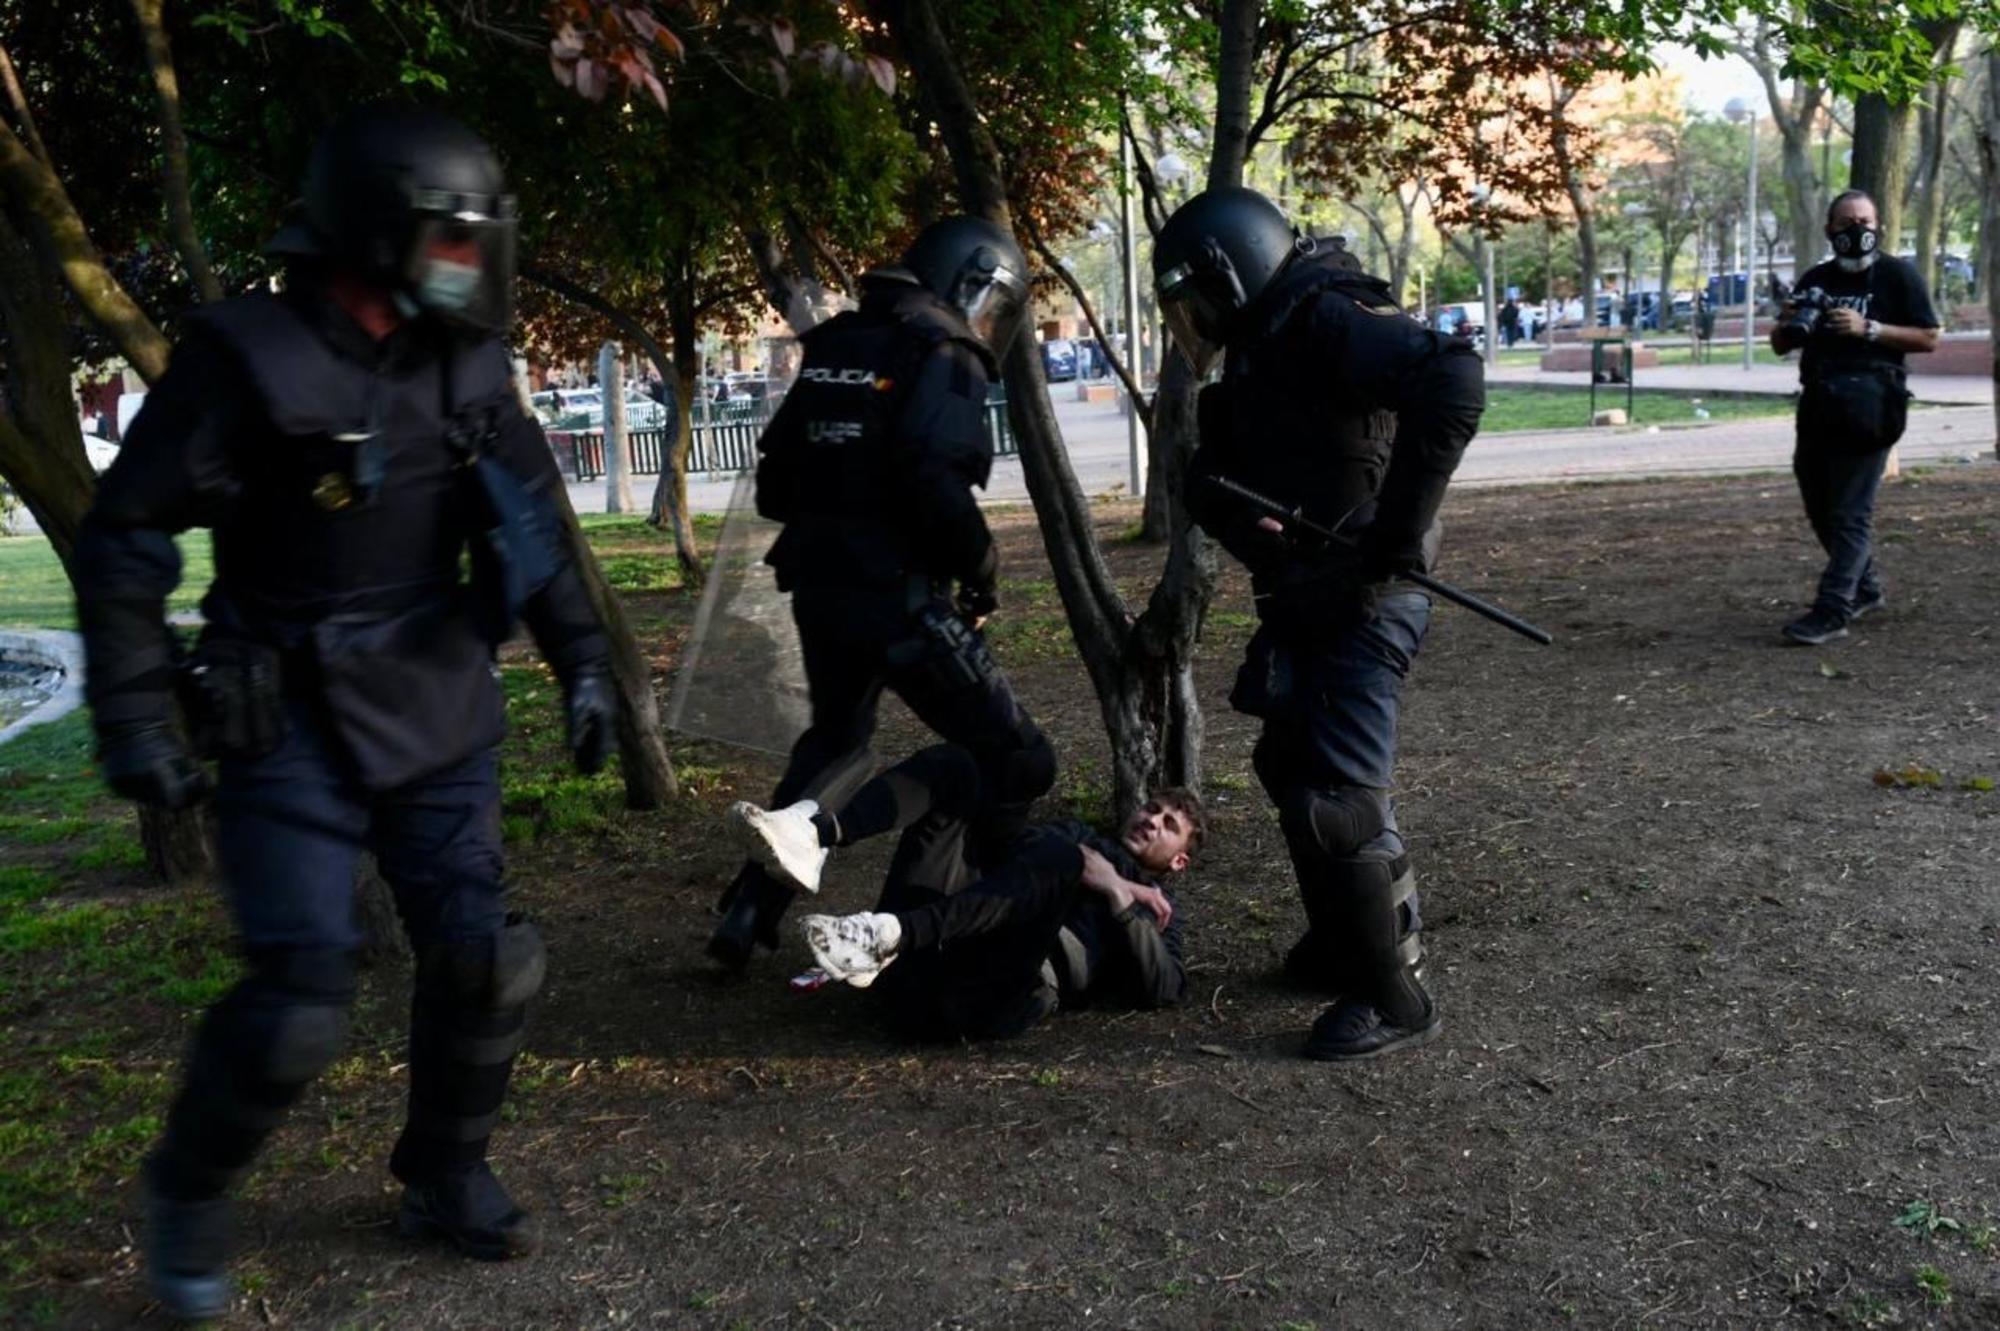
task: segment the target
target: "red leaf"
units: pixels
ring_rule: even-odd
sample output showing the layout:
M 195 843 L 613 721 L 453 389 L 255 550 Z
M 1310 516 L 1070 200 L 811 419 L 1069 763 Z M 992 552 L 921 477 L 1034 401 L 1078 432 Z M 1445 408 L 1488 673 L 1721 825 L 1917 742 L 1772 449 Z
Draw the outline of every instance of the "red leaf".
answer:
M 552 72 L 557 81 L 565 87 L 575 87 L 575 74 L 573 64 L 552 52 L 550 58 Z
M 774 55 L 769 61 L 773 74 L 781 95 L 787 95 L 789 91 L 790 79 L 789 70 L 785 62 Z
M 655 40 L 662 26 L 649 10 L 638 6 L 629 7 L 626 13 L 626 20 L 641 41 L 648 42 Z
M 577 91 L 589 100 L 598 101 L 604 97 L 608 89 L 608 79 L 602 65 L 585 58 L 576 61 L 575 76 Z
M 657 32 L 655 40 L 673 59 L 684 62 L 686 58 L 685 46 L 682 40 L 668 28 L 661 26 Z
M 581 54 L 584 48 L 584 41 L 571 24 L 565 22 L 558 30 L 556 36 L 551 42 L 551 51 L 554 56 L 564 59 L 572 59 Z
M 659 78 L 649 70 L 644 73 L 643 83 L 663 112 L 668 106 L 666 92 Z
M 871 54 L 865 57 L 867 71 L 884 96 L 893 96 L 896 88 L 897 77 L 894 63 L 883 57 Z
M 772 40 L 781 56 L 789 58 L 793 55 L 796 45 L 796 29 L 790 20 L 781 17 L 772 21 L 770 28 Z

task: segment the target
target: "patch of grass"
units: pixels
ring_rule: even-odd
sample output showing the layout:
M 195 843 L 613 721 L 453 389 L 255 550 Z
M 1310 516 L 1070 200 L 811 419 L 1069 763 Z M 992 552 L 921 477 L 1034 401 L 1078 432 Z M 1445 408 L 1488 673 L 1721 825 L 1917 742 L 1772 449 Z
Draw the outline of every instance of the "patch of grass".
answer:
M 1590 394 L 1586 388 L 1495 384 L 1488 386 L 1485 412 L 1481 421 L 1481 436 L 1502 432 L 1586 427 L 1590 425 Z M 1681 392 L 1639 389 L 1632 398 L 1633 424 L 1693 424 L 1701 420 L 1696 409 L 1708 412 L 1707 420 L 1716 421 L 1792 415 L 1796 406 L 1789 398 L 1772 395 L 1738 396 L 1699 392 Z M 1622 386 L 1599 386 L 1597 409 L 1626 408 L 1626 398 Z
M 1054 795 L 1071 817 L 1094 825 L 1108 822 L 1112 816 L 1112 790 L 1110 781 L 1100 765 L 1088 760 L 1081 760 L 1065 766 L 1059 773 Z
M 1953 1298 L 1950 1279 L 1942 1270 L 1926 1262 L 1916 1267 L 1913 1272 L 1913 1277 L 1926 1302 L 1932 1307 L 1941 1308 L 1949 1305 Z
M 600 1176 L 598 1182 L 603 1191 L 603 1205 L 608 1209 L 617 1209 L 628 1205 L 642 1194 L 648 1180 L 646 1175 L 639 1172 Z
M 94 741 L 87 714 L 81 709 L 54 722 L 31 728 L 0 749 L 0 813 L 13 820 L 30 821 L 85 818 L 100 806 L 111 806 L 111 799 L 98 778 L 94 763 Z
M 0 624 L 71 629 L 75 628 L 74 593 L 49 541 L 41 535 L 0 537 L 0 596 Z M 206 531 L 192 531 L 175 540 L 183 559 L 182 581 L 167 606 L 170 614 L 194 610 L 212 577 L 211 541 Z
M 1935 1203 L 1926 1199 L 1918 1199 L 1910 1201 L 1892 1223 L 1919 1236 L 1934 1236 L 1941 1232 L 1957 1233 L 1963 1228 L 1959 1221 L 1942 1213 Z
M 1846 1307 L 1843 1318 L 1850 1325 L 1866 1328 L 1875 1328 L 1892 1325 L 1901 1320 L 1893 1302 L 1880 1294 L 1864 1294 L 1855 1297 Z
M 84 870 L 102 870 L 106 869 L 133 870 L 145 868 L 147 863 L 144 849 L 137 839 L 129 836 L 116 836 L 107 838 L 71 857 L 73 867 Z
M 51 817 L 9 814 L 0 816 L 0 844 L 10 843 L 22 846 L 42 846 L 75 839 L 87 833 L 92 827 L 90 820 L 79 817 Z
M 594 776 L 564 775 L 549 777 L 530 777 L 510 782 L 505 789 L 504 816 L 528 821 L 536 838 L 595 835 L 609 827 L 617 811 L 623 807 L 623 782 L 614 770 L 608 769 Z

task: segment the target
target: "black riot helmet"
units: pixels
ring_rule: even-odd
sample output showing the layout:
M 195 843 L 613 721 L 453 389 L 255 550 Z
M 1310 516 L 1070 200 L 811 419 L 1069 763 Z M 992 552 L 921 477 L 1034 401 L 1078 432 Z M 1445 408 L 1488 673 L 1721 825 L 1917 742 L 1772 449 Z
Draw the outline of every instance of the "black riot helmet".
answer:
M 516 206 L 495 156 L 482 139 L 449 116 L 409 106 L 375 105 L 347 113 L 315 144 L 293 218 L 266 247 L 269 252 L 347 266 L 391 289 L 407 315 L 429 314 L 446 323 L 489 334 L 505 330 L 511 315 Z
M 961 313 L 975 335 L 996 356 L 1004 353 L 1029 305 L 1027 270 L 1024 256 L 1006 230 L 989 221 L 968 215 L 942 219 L 925 228 L 905 253 L 901 264 L 928 290 Z
M 1263 292 L 1294 255 L 1312 249 L 1278 207 L 1257 191 L 1240 186 L 1203 190 L 1176 210 L 1156 235 L 1152 269 L 1163 318 L 1172 337 L 1199 374 L 1206 373 L 1232 333 L 1237 316 Z

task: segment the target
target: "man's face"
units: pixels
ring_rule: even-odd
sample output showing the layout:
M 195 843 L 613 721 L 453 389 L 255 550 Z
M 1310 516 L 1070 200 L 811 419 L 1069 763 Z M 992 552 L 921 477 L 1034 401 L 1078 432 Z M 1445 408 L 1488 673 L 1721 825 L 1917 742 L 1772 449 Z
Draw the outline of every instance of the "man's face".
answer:
M 1826 228 L 1826 233 L 1829 238 L 1857 223 L 1872 230 L 1879 228 L 1876 205 L 1870 200 L 1857 198 L 1843 201 L 1832 210 Z
M 1121 832 L 1121 842 L 1144 869 L 1160 874 L 1179 872 L 1189 864 L 1192 828 L 1185 814 L 1179 808 L 1149 799 L 1128 820 Z

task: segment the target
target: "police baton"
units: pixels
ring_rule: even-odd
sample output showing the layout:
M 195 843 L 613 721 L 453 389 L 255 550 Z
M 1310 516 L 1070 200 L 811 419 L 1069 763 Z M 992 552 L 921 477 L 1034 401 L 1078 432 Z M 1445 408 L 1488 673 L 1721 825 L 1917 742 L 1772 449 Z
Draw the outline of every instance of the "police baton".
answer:
M 1420 572 L 1410 571 L 1396 575 L 1542 645 L 1550 645 L 1553 640 L 1549 633 L 1480 598 Z M 1229 478 L 1212 475 L 1204 478 L 1217 487 L 1275 519 L 1294 526 L 1331 544 L 1352 546 L 1353 540 L 1305 517 L 1297 508 L 1287 508 L 1277 501 Z

